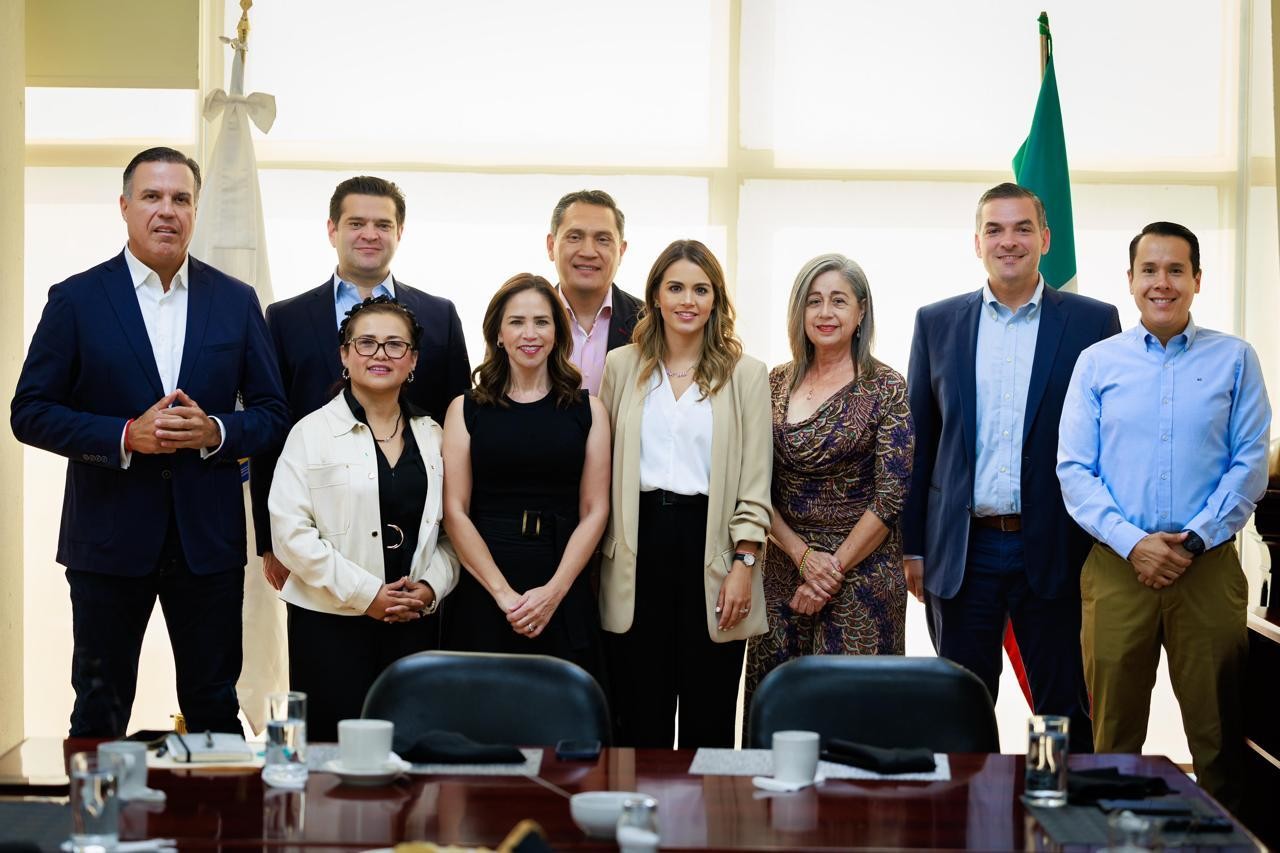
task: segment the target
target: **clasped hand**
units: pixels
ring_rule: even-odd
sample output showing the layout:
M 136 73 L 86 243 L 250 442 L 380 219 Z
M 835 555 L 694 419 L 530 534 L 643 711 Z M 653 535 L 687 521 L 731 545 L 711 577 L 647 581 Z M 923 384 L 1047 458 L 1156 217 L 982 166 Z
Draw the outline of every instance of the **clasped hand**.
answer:
M 551 584 L 530 588 L 522 594 L 518 594 L 513 590 L 508 590 L 498 596 L 497 603 L 502 609 L 513 631 L 523 637 L 530 639 L 540 636 L 549 623 L 563 597 L 564 593 Z
M 844 579 L 843 567 L 837 557 L 832 553 L 810 550 L 804 559 L 805 569 L 802 583 L 798 586 L 788 606 L 795 612 L 804 615 L 813 615 L 819 612 L 839 591 Z
M 412 621 L 422 618 L 422 610 L 430 605 L 434 600 L 434 590 L 425 582 L 411 580 L 406 576 L 393 582 L 382 585 L 374 599 L 366 610 L 365 615 L 387 623 Z
M 166 454 L 181 449 L 200 449 L 217 447 L 221 440 L 218 425 L 180 388 L 162 398 L 130 423 L 128 429 L 128 447 L 133 452 L 148 454 Z
M 1178 580 L 1191 564 L 1194 557 L 1181 545 L 1187 535 L 1186 531 L 1177 533 L 1156 532 L 1143 537 L 1133 548 L 1128 558 L 1140 582 L 1153 589 L 1163 589 Z

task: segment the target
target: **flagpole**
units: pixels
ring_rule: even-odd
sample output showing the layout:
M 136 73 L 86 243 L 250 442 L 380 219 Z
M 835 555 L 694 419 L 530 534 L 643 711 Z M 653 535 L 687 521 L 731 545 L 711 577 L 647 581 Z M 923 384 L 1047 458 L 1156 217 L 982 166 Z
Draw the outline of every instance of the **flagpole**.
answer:
M 1048 19 L 1047 12 L 1043 11 L 1039 15 L 1040 31 L 1040 74 L 1042 81 L 1044 76 L 1050 51 L 1050 42 L 1048 32 Z

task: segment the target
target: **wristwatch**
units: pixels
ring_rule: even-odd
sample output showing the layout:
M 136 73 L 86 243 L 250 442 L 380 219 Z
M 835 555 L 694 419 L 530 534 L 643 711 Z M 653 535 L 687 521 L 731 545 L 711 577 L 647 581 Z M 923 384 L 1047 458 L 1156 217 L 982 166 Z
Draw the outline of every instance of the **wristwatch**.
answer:
M 1195 532 L 1191 530 L 1185 530 L 1186 537 L 1182 544 L 1185 549 L 1194 556 L 1199 556 L 1204 553 L 1206 547 L 1202 538 Z
M 741 552 L 735 552 L 734 557 L 734 561 L 740 561 L 749 568 L 753 568 L 756 563 L 756 555 L 751 553 Z

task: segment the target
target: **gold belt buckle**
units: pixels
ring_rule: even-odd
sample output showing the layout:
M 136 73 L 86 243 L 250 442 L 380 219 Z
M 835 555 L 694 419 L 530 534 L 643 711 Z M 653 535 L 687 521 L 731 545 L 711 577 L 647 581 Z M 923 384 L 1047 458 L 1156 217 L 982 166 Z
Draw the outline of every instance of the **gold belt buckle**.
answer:
M 525 509 L 522 513 L 521 535 L 527 538 L 538 538 L 541 534 L 541 514 L 538 512 L 533 512 L 533 529 L 531 533 L 530 528 L 530 519 L 531 511 Z

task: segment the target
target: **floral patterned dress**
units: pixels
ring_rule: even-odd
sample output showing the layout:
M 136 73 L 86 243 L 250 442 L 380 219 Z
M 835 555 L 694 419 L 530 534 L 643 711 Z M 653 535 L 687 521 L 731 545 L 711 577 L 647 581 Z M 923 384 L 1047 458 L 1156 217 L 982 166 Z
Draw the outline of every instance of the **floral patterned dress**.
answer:
M 907 399 L 906 381 L 886 365 L 838 390 L 808 418 L 796 424 L 787 423 L 792 368 L 789 362 L 770 371 L 774 433 L 773 506 L 795 533 L 817 550 L 834 553 L 866 510 L 875 513 L 891 530 L 882 543 L 863 562 L 848 568 L 839 593 L 814 616 L 794 613 L 788 605 L 802 580 L 792 559 L 779 547 L 769 547 L 763 565 L 768 631 L 750 640 L 747 657 L 747 708 L 754 688 L 773 668 L 795 657 L 812 654 L 904 654 L 907 587 L 902 569 L 902 543 L 898 520 L 909 486 L 914 435 Z

